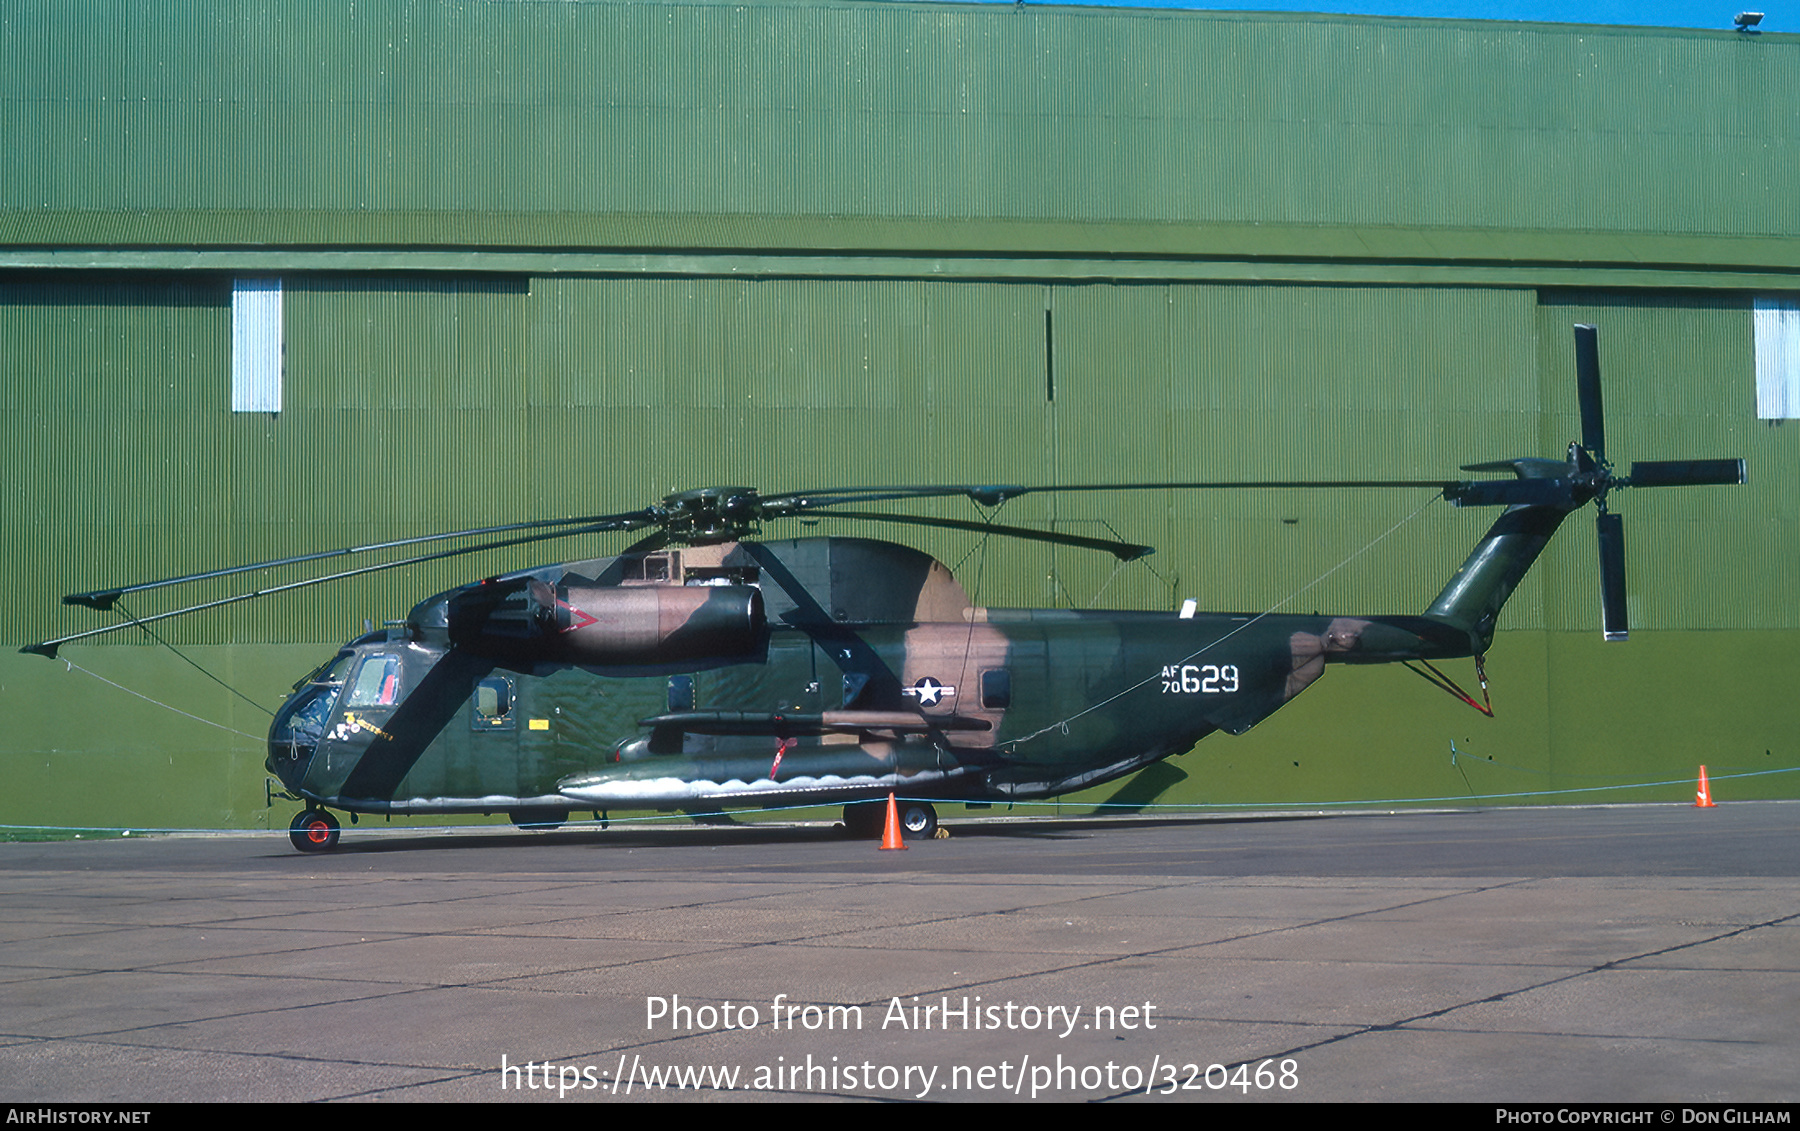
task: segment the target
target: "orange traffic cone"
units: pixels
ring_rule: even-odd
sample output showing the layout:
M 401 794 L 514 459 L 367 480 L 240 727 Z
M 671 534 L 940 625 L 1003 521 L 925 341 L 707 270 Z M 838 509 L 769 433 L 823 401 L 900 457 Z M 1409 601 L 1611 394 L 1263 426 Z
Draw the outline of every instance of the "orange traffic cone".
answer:
M 887 807 L 883 839 L 880 846 L 881 850 L 906 850 L 901 835 L 895 795 L 890 791 Z
M 1710 790 L 1705 766 L 1701 764 L 1699 771 L 1696 807 L 1716 807 L 1710 795 Z

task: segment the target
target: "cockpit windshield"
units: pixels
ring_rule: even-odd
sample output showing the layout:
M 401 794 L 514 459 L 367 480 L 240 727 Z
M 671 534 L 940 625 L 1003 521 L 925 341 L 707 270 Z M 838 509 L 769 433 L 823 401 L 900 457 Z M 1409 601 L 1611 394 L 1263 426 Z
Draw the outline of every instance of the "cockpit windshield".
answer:
M 272 725 L 270 739 L 272 748 L 294 745 L 303 746 L 309 750 L 321 740 L 339 693 L 339 687 L 314 684 L 289 699 L 276 717 Z
M 357 657 L 355 650 L 346 648 L 294 685 L 294 692 L 276 715 L 271 726 L 267 767 L 291 789 L 295 789 L 304 777 L 315 750 L 325 736 L 326 730 Z M 397 689 L 397 662 L 394 681 L 378 681 L 376 694 L 379 699 L 383 684 Z

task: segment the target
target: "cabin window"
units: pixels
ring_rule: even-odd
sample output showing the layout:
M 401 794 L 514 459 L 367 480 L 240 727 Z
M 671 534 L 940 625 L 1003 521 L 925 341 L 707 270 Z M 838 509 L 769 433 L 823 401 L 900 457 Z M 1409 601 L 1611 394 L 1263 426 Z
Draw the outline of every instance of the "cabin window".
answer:
M 1004 709 L 1010 706 L 1011 698 L 1010 672 L 1004 668 L 981 672 L 981 702 L 983 708 L 996 709 Z
M 478 731 L 512 730 L 516 728 L 512 680 L 501 676 L 492 676 L 483 679 L 478 683 L 471 701 L 471 729 Z
M 669 713 L 682 713 L 692 711 L 695 705 L 694 677 L 690 675 L 672 675 L 667 680 L 667 705 Z
M 377 653 L 366 658 L 357 674 L 348 699 L 348 706 L 392 706 L 399 702 L 401 683 L 401 662 L 397 655 Z

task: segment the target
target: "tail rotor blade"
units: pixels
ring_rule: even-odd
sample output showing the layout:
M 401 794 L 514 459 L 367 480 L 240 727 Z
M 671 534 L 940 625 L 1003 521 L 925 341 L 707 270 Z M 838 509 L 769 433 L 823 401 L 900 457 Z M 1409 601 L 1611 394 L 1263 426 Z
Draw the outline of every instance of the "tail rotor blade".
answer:
M 1634 462 L 1631 466 L 1629 487 L 1660 487 L 1706 485 L 1740 485 L 1746 482 L 1745 460 L 1739 459 Z
M 1574 328 L 1576 347 L 1577 385 L 1582 435 L 1581 445 L 1596 461 L 1605 462 L 1604 420 L 1597 347 L 1597 331 L 1595 326 L 1578 324 Z
M 1608 512 L 1597 515 L 1597 527 L 1601 577 L 1601 592 L 1604 640 L 1621 641 L 1628 639 L 1628 619 L 1625 582 L 1625 553 L 1622 517 Z

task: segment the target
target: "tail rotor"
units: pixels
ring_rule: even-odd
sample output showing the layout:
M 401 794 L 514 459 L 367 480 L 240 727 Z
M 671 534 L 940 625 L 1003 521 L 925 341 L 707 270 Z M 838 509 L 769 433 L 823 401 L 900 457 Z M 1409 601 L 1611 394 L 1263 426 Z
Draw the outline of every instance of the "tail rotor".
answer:
M 1443 494 L 1457 505 L 1547 506 L 1567 514 L 1590 501 L 1595 503 L 1604 638 L 1610 642 L 1628 639 L 1624 520 L 1609 508 L 1609 493 L 1616 489 L 1688 486 L 1740 485 L 1746 481 L 1742 458 L 1633 462 L 1629 476 L 1616 476 L 1607 454 L 1596 327 L 1589 325 L 1575 325 L 1577 391 L 1581 428 L 1581 441 L 1571 443 L 1565 463 L 1528 459 L 1465 466 L 1468 471 L 1513 470 L 1515 480 L 1489 480 L 1452 484 Z

